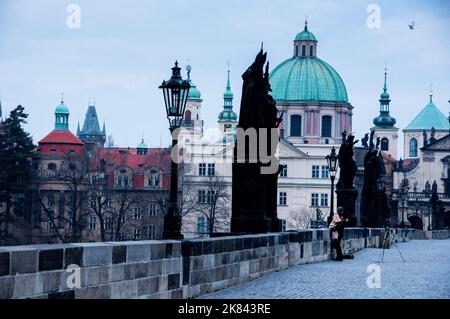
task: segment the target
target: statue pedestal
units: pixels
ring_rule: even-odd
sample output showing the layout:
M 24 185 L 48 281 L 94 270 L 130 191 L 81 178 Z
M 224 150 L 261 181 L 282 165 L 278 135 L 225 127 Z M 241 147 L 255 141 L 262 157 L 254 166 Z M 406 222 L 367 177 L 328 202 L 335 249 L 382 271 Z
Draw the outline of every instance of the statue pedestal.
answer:
M 231 232 L 236 233 L 260 233 L 277 232 L 281 231 L 281 222 L 277 217 L 277 201 L 276 185 L 277 174 L 261 174 L 261 165 L 253 163 L 233 163 L 232 172 L 233 170 L 232 183 L 232 207 Z
M 337 197 L 337 207 L 342 206 L 344 210 L 345 216 L 349 217 L 349 221 L 345 227 L 357 227 L 357 222 L 355 214 L 355 207 L 356 199 L 358 195 L 358 191 L 354 188 L 341 188 L 337 187 L 336 191 Z

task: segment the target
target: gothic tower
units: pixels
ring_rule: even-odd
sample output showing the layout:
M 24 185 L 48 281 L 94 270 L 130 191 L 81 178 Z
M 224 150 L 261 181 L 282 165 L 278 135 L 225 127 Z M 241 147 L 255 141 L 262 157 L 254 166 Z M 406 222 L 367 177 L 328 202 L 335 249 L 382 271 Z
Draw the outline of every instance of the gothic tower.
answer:
M 77 136 L 85 143 L 88 148 L 103 148 L 106 140 L 106 134 L 105 123 L 102 128 L 104 129 L 100 130 L 99 122 L 95 106 L 89 103 L 88 109 L 86 113 L 85 120 L 83 125 L 83 129 L 81 131 L 79 125 L 77 131 Z

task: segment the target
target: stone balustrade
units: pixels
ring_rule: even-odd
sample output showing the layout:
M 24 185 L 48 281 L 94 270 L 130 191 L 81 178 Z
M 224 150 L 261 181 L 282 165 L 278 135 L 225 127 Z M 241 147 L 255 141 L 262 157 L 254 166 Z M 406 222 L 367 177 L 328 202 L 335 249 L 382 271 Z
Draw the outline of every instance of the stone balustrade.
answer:
M 224 288 L 257 278 L 266 274 L 300 264 L 324 261 L 331 258 L 331 245 L 329 231 L 325 229 L 315 229 L 295 232 L 290 232 L 197 239 L 178 241 L 174 240 L 64 244 L 0 247 L 0 298 L 114 298 L 188 298 Z M 343 245 L 344 252 L 352 252 L 369 247 L 380 247 L 384 229 L 349 228 L 345 230 Z M 398 241 L 408 241 L 412 232 L 408 229 L 391 229 L 391 239 Z

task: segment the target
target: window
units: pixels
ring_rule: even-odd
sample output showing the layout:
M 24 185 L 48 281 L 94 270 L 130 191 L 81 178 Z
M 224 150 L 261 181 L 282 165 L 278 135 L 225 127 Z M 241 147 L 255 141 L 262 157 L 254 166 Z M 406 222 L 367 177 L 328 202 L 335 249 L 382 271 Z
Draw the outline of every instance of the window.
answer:
M 283 165 L 282 166 L 280 174 L 280 177 L 287 177 L 288 171 L 287 165 L 285 164 Z
M 117 185 L 120 187 L 125 187 L 129 186 L 129 179 L 127 175 L 123 175 L 123 173 L 121 173 L 118 177 L 117 181 Z
M 326 116 L 322 116 L 322 137 L 331 137 L 332 117 L 328 115 L 324 115 Z
M 119 219 L 120 223 L 123 223 L 121 224 L 125 223 L 126 219 L 126 214 L 125 212 L 121 212 L 120 214 L 119 212 Z
M 48 166 L 48 170 L 55 171 L 56 171 L 57 167 L 55 163 L 49 163 Z
M 320 206 L 328 206 L 328 194 L 324 193 L 323 192 L 320 196 Z
M 311 206 L 319 206 L 319 194 L 317 193 L 312 193 L 311 196 Z
M 142 209 L 139 207 L 134 207 L 133 210 L 133 219 L 139 220 L 142 219 Z
M 381 139 L 381 150 L 386 151 L 390 150 L 389 149 L 389 140 L 385 137 Z
M 302 56 L 306 56 L 306 46 L 304 45 L 302 45 Z
M 133 240 L 140 240 L 141 236 L 141 231 L 142 230 L 135 228 L 133 230 Z
M 279 205 L 287 205 L 287 193 L 285 192 L 280 192 L 279 195 Z
M 312 44 L 309 48 L 310 50 L 309 51 L 309 55 L 312 56 L 313 56 L 313 48 Z
M 320 178 L 320 166 L 318 165 L 313 165 L 312 168 L 312 178 Z
M 51 154 L 56 154 L 56 149 L 52 148 L 54 149 L 51 149 Z
M 301 136 L 301 125 L 302 117 L 299 115 L 292 115 L 290 118 L 290 136 Z
M 197 222 L 197 233 L 202 234 L 207 233 L 208 231 L 207 223 L 205 217 L 201 216 L 202 217 L 198 217 Z
M 55 195 L 53 194 L 48 194 L 47 197 L 47 209 L 49 210 L 53 209 L 53 208 L 55 204 Z
M 184 118 L 186 122 L 189 122 L 187 123 L 191 122 L 191 112 L 190 110 L 186 110 L 185 113 L 185 118 Z
M 281 223 L 282 227 L 281 231 L 284 231 L 282 232 L 286 231 L 286 220 L 285 219 L 281 219 Z
M 199 163 L 199 175 L 202 176 L 206 176 L 206 164 L 204 163 Z
M 199 190 L 198 193 L 198 203 L 205 203 L 207 202 L 206 197 L 206 191 L 204 190 Z
M 322 165 L 321 168 L 321 177 L 324 178 L 329 178 L 329 167 L 325 165 Z
M 91 195 L 89 198 L 89 203 L 90 207 L 94 209 L 96 206 L 96 197 L 95 195 Z
M 151 239 L 155 239 L 156 237 L 156 225 L 149 225 L 148 228 L 148 238 Z
M 215 192 L 211 190 L 208 190 L 207 193 L 207 203 L 213 203 L 215 200 Z
M 412 138 L 409 143 L 409 157 L 417 157 L 418 155 L 418 144 L 416 139 L 414 138 Z
M 89 230 L 95 230 L 96 228 L 96 216 L 90 216 L 89 219 Z
M 112 218 L 110 217 L 106 217 L 104 220 L 104 230 L 107 231 L 111 231 L 112 227 Z
M 298 56 L 298 46 L 295 46 L 295 56 Z
M 147 183 L 149 187 L 159 187 L 160 185 L 160 176 L 156 173 L 151 174 L 153 175 L 148 176 Z
M 157 208 L 157 203 L 155 202 L 150 202 L 148 205 L 148 212 L 149 216 L 156 216 L 157 214 L 158 206 Z
M 215 174 L 215 165 L 213 162 L 212 164 L 208 164 L 208 176 L 214 176 Z
M 126 238 L 125 233 L 124 231 L 120 231 L 119 234 L 119 241 L 124 241 Z
M 54 221 L 54 212 L 52 211 L 48 211 L 47 214 L 47 229 L 52 230 L 54 230 L 55 226 L 54 223 L 53 219 Z

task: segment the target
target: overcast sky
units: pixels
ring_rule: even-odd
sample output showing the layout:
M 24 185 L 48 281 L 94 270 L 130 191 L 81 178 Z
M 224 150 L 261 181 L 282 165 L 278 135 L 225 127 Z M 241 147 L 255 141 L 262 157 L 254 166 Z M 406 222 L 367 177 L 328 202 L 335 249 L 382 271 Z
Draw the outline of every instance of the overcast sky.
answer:
M 50 131 L 54 124 L 53 110 L 60 100 L 60 92 L 64 92 L 65 102 L 70 108 L 70 129 L 75 133 L 77 121 L 83 122 L 89 99 L 95 97 L 97 110 L 101 122 L 106 121 L 107 135 L 112 134 L 117 145 L 136 147 L 143 135 L 150 146 L 169 145 L 170 138 L 162 94 L 158 88 L 163 79 L 169 78 L 173 63 L 177 58 L 183 68 L 189 63 L 192 67 L 191 78 L 202 93 L 203 103 L 202 113 L 208 127 L 216 126 L 217 116 L 222 109 L 228 61 L 231 67 L 231 83 L 235 98 L 234 107 L 238 114 L 242 81 L 241 74 L 253 59 L 263 40 L 272 68 L 292 55 L 293 37 L 303 29 L 305 16 L 308 15 L 309 29 L 318 38 L 318 56 L 334 67 L 344 80 L 350 101 L 354 107 L 353 128 L 358 137 L 368 130 L 379 109 L 378 99 L 383 87 L 383 71 L 386 62 L 389 70 L 388 87 L 391 98 L 391 115 L 395 117 L 399 128 L 403 129 L 428 102 L 428 92 L 432 83 L 435 104 L 447 115 L 449 111 L 450 87 L 450 4 L 446 1 L 404 1 L 350 0 L 346 1 L 260 0 L 171 0 L 132 1 L 38 0 L 0 0 L 0 95 L 4 114 L 21 103 L 30 115 L 28 128 L 36 142 Z M 67 28 L 67 6 L 74 3 L 81 7 L 81 28 Z M 366 21 L 369 15 L 366 8 L 373 3 L 379 5 L 381 12 L 381 28 L 368 28 Z M 407 25 L 415 20 L 415 29 L 411 31 Z

